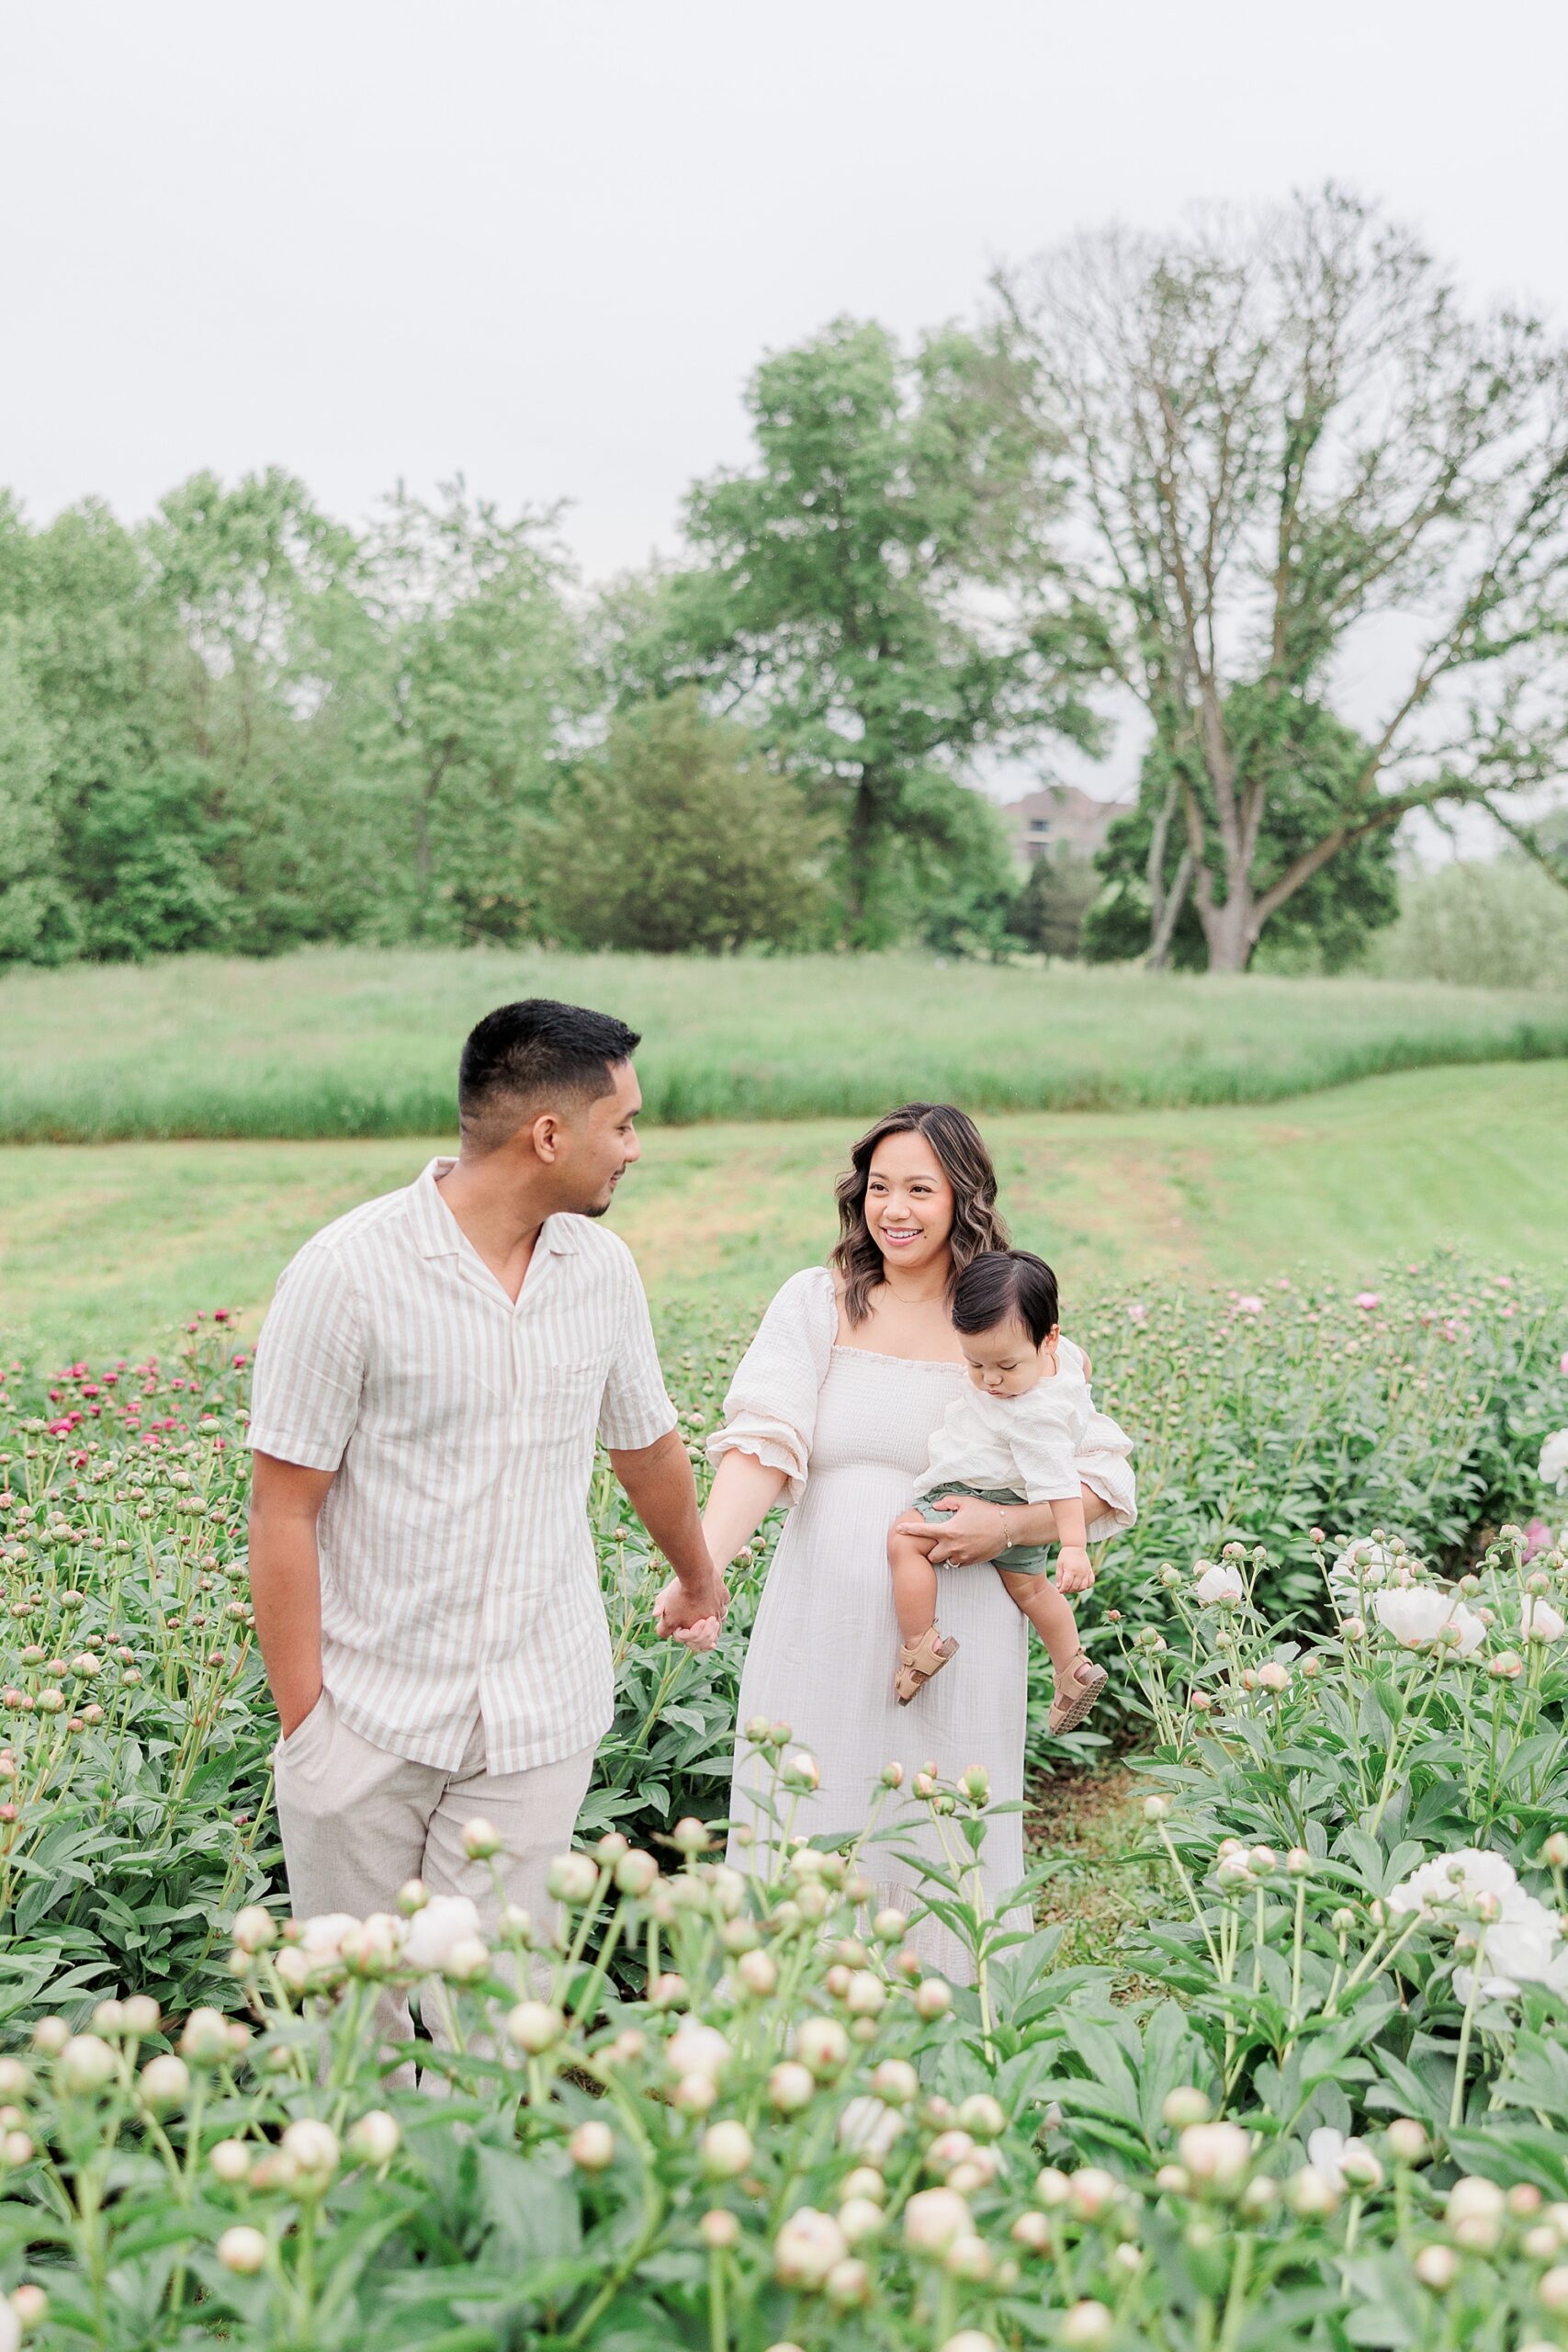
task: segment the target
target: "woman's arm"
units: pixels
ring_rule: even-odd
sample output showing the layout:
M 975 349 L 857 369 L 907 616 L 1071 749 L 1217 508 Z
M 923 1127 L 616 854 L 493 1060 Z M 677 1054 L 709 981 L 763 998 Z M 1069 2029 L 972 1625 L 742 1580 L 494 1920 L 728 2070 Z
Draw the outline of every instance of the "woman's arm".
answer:
M 724 1454 L 717 1466 L 702 1523 L 716 1575 L 721 1577 L 739 1551 L 747 1544 L 785 1487 L 787 1473 L 737 1447 Z
M 787 1472 L 764 1464 L 752 1455 L 734 1448 L 720 1459 L 701 1527 L 712 1561 L 715 1585 L 727 1605 L 728 1597 L 723 1580 L 726 1569 L 762 1521 L 786 1484 Z M 671 1634 L 679 1645 L 699 1650 L 710 1649 L 716 1639 L 720 1621 L 714 1617 L 696 1624 L 666 1623 L 667 1606 L 677 1588 L 668 1586 L 655 1602 L 655 1623 L 660 1634 Z

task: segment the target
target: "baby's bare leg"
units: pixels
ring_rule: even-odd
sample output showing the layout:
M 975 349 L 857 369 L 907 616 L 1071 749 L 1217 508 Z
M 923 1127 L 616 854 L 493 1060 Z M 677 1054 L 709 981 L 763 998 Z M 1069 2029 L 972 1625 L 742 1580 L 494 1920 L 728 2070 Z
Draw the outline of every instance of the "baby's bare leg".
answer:
M 998 1569 L 1000 1578 L 1012 1599 L 1040 1634 L 1051 1657 L 1058 1679 L 1065 1678 L 1082 1647 L 1071 1602 L 1057 1589 L 1049 1574 L 1028 1576 Z
M 905 1521 L 896 1523 L 888 1537 L 887 1555 L 892 1578 L 894 1601 L 901 1637 L 906 1644 L 916 1642 L 935 1622 L 938 1582 L 937 1571 L 930 1559 L 930 1551 L 943 1531 L 921 1521 L 919 1532 Z

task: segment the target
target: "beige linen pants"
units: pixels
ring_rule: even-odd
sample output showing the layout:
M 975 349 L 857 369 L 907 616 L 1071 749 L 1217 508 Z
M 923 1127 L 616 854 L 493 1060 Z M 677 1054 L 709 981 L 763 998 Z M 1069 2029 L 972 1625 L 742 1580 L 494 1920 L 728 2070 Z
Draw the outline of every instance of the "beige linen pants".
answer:
M 466 1894 L 477 1905 L 483 1934 L 493 1938 L 503 1900 L 526 1909 L 543 1929 L 553 1926 L 558 1908 L 546 1890 L 550 1861 L 569 1849 L 594 1759 L 594 1748 L 525 1771 L 492 1773 L 486 1769 L 483 1723 L 477 1720 L 459 1766 L 451 1772 L 407 1759 L 378 1747 L 344 1724 L 327 1690 L 308 1715 L 274 1750 L 275 1791 L 292 1910 L 299 1920 L 329 1912 L 395 1912 L 400 1886 L 417 1875 L 432 1894 Z M 378 2023 L 388 2041 L 409 2039 L 412 2028 L 406 1996 L 387 1986 L 378 2004 Z M 463 1850 L 462 1829 L 476 1817 L 491 1822 L 503 1844 L 493 1863 L 472 1861 Z M 434 2039 L 442 2041 L 440 2004 L 425 2002 Z

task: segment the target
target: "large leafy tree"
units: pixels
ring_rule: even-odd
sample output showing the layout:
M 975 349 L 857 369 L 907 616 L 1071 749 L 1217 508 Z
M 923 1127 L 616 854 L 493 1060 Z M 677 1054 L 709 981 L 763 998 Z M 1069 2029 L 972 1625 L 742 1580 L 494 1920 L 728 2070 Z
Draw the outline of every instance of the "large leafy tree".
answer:
M 361 757 L 387 781 L 393 797 L 407 927 L 418 935 L 463 939 L 513 938 L 530 928 L 537 912 L 540 831 L 552 804 L 567 733 L 590 699 L 576 621 L 567 596 L 570 579 L 553 512 L 504 516 L 491 502 L 472 499 L 458 481 L 433 504 L 399 490 L 367 543 L 365 592 L 378 634 L 379 675 Z
M 1108 232 L 999 282 L 1007 341 L 1049 465 L 1066 436 L 1072 456 L 1083 595 L 1104 614 L 1103 670 L 1142 700 L 1165 757 L 1163 797 L 1150 812 L 1146 878 L 1151 959 L 1163 960 L 1190 902 L 1213 969 L 1245 968 L 1265 926 L 1355 845 L 1393 830 L 1411 810 L 1507 803 L 1560 773 L 1568 725 L 1563 655 L 1568 502 L 1568 358 L 1535 320 L 1508 311 L 1473 316 L 1418 240 L 1335 190 L 1264 217 L 1217 214 L 1189 233 L 1150 240 Z M 1281 856 L 1290 775 L 1278 757 L 1292 701 L 1332 707 L 1357 673 L 1387 679 L 1383 710 L 1341 788 Z M 1280 706 L 1280 722 L 1235 726 L 1240 686 Z
M 1135 806 L 1114 822 L 1096 863 L 1106 884 L 1085 915 L 1084 946 L 1093 959 L 1133 958 L 1145 952 L 1150 937 L 1152 896 L 1159 907 L 1158 959 L 1187 968 L 1203 968 L 1209 948 L 1193 894 L 1177 887 L 1187 851 L 1184 833 L 1162 822 L 1163 814 L 1189 792 L 1199 797 L 1211 831 L 1211 858 L 1217 868 L 1222 855 L 1207 768 L 1189 743 L 1172 749 L 1156 740 L 1145 755 Z M 1367 756 L 1366 741 L 1325 709 L 1254 686 L 1235 688 L 1224 708 L 1226 732 L 1247 770 L 1261 778 L 1270 816 L 1256 854 L 1253 879 L 1264 891 L 1318 840 L 1353 794 Z M 1394 921 L 1400 906 L 1393 831 L 1386 827 L 1367 832 L 1320 866 L 1281 904 L 1269 926 L 1269 942 L 1332 971 L 1356 961 L 1371 933 Z
M 137 778 L 137 794 L 154 835 L 130 861 L 135 901 L 118 918 L 125 939 L 149 926 L 148 948 L 187 944 L 222 910 L 221 936 L 228 946 L 261 953 L 355 928 L 344 909 L 343 854 L 355 831 L 349 721 L 367 673 L 371 635 L 359 594 L 360 549 L 353 534 L 323 513 L 302 482 L 276 467 L 226 486 L 209 471 L 193 476 L 165 498 L 141 536 L 152 600 L 177 633 L 178 656 L 166 665 L 167 741 L 162 759 Z M 107 870 L 118 872 L 135 838 L 132 811 L 104 810 L 93 832 Z M 128 952 L 111 937 L 105 952 Z
M 689 681 L 750 722 L 778 763 L 803 785 L 833 826 L 844 935 L 870 944 L 904 927 L 931 872 L 974 861 L 973 830 L 956 798 L 963 764 L 980 749 L 1058 729 L 1086 741 L 1092 723 L 1070 680 L 1068 617 L 1051 595 L 1042 540 L 1055 494 L 1015 401 L 998 397 L 1002 359 L 960 334 L 937 334 L 907 357 L 879 326 L 842 319 L 819 336 L 764 361 L 749 388 L 756 462 L 697 485 L 688 502 L 685 528 L 695 562 L 621 605 L 622 639 L 613 660 L 623 692 L 635 696 Z

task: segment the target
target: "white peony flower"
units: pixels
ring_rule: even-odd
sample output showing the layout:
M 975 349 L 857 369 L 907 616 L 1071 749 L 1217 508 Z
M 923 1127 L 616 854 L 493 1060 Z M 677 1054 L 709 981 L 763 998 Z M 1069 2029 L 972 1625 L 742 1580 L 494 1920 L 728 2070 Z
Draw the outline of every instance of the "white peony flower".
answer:
M 1503 1919 L 1487 1927 L 1483 1955 L 1484 1972 L 1480 1988 L 1483 1997 L 1506 1999 L 1517 1997 L 1524 1982 L 1543 1983 L 1558 1993 L 1568 1992 L 1568 1951 L 1562 1947 L 1562 1924 L 1557 1913 L 1519 1889 L 1507 1904 Z M 1455 1970 L 1455 1994 L 1468 2002 L 1475 1979 L 1473 1970 L 1465 1966 Z
M 1211 1565 L 1194 1586 L 1195 1597 L 1201 1605 L 1207 1606 L 1241 1602 L 1245 1598 L 1245 1583 L 1239 1570 L 1231 1563 Z
M 1416 1911 L 1431 1919 L 1454 1904 L 1485 1894 L 1495 1896 L 1507 1917 L 1510 1905 L 1529 1900 L 1519 1888 L 1514 1867 L 1502 1856 L 1477 1849 L 1461 1849 L 1421 1865 L 1389 1894 L 1386 1899 L 1389 1910 L 1399 1916 Z
M 1568 1492 L 1568 1428 L 1563 1428 L 1549 1437 L 1544 1442 L 1540 1461 L 1538 1474 L 1542 1482 L 1553 1487 L 1558 1493 Z
M 1371 1539 L 1360 1539 L 1348 1544 L 1338 1555 L 1327 1576 L 1331 1590 L 1341 1613 L 1359 1608 L 1361 1593 L 1383 1585 L 1395 1565 L 1394 1554 Z
M 1559 1611 L 1538 1595 L 1528 1594 L 1522 1598 L 1519 1630 L 1523 1637 L 1551 1644 L 1561 1640 L 1568 1630 L 1568 1623 Z
M 1430 1648 L 1441 1642 L 1460 1657 L 1468 1657 L 1484 1639 L 1485 1627 L 1482 1620 L 1454 1594 L 1430 1585 L 1417 1584 L 1381 1589 L 1373 1595 L 1372 1609 L 1381 1624 L 1404 1646 L 1414 1649 Z M 1459 1638 L 1449 1643 L 1444 1637 L 1452 1631 Z
M 432 1897 L 409 1921 L 403 1942 L 403 1958 L 409 1965 L 423 1973 L 435 1973 L 445 1972 L 455 1947 L 479 1938 L 479 1919 L 476 1905 L 468 1897 L 440 1895 Z

